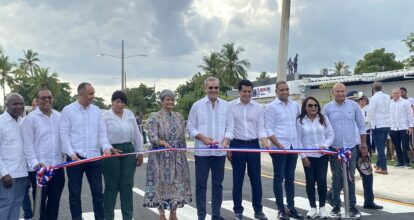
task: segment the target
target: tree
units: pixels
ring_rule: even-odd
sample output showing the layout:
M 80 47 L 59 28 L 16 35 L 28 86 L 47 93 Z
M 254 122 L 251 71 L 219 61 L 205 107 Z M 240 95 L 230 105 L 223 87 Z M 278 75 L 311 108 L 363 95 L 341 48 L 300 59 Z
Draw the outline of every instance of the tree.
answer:
M 53 106 L 55 110 L 60 111 L 62 111 L 64 107 L 72 102 L 71 93 L 71 88 L 69 84 L 70 83 L 60 83 L 60 94 L 57 98 L 57 96 L 54 96 L 54 102 Z
M 215 52 L 211 52 L 210 56 L 204 56 L 202 59 L 204 65 L 199 65 L 199 66 L 204 72 L 210 76 L 214 77 L 221 78 L 222 73 L 223 61 L 222 61 L 219 53 Z
M 271 78 L 268 76 L 266 71 L 262 71 L 259 76 L 260 77 L 256 77 L 256 80 L 260 82 L 265 81 Z
M 58 78 L 58 73 L 54 72 L 50 74 L 49 72 L 49 68 L 46 68 L 40 67 L 35 69 L 35 71 L 34 76 L 29 79 L 29 81 L 31 85 L 31 90 L 28 95 L 32 97 L 35 97 L 37 92 L 40 88 L 48 88 L 52 93 L 55 97 L 59 97 L 61 92 L 60 84 L 60 80 Z
M 404 67 L 403 63 L 395 60 L 395 54 L 391 53 L 387 53 L 384 48 L 380 48 L 382 49 L 377 49 L 372 52 L 365 54 L 363 59 L 358 61 L 354 70 L 355 74 L 360 74 L 364 73 L 377 72 L 395 70 L 400 69 Z
M 14 80 L 11 71 L 13 66 L 11 62 L 9 60 L 7 55 L 1 54 L 0 57 L 0 84 L 2 88 L 3 92 L 3 109 L 5 109 L 5 98 L 6 100 L 5 91 L 5 85 L 7 84 L 11 89 L 14 84 Z
M 39 62 L 41 60 L 38 58 L 38 54 L 37 52 L 33 52 L 30 48 L 29 50 L 23 50 L 24 56 L 24 58 L 20 58 L 19 61 L 20 62 L 22 67 L 30 72 L 30 76 L 33 76 L 36 68 L 39 68 L 39 65 L 35 62 Z
M 145 115 L 146 115 L 152 112 L 160 110 L 159 109 L 159 103 L 157 103 L 156 93 L 155 92 L 154 87 L 149 87 L 142 83 L 137 87 L 129 88 L 127 88 L 126 93 L 128 100 L 128 108 L 135 113 L 139 112 L 140 114 Z
M 410 33 L 410 35 L 405 39 L 402 41 L 405 43 L 409 50 L 409 52 L 414 52 L 414 33 Z M 405 67 L 414 67 L 414 54 L 410 56 L 410 57 L 403 61 Z
M 342 61 L 337 61 L 339 62 L 335 62 L 335 75 L 346 75 L 349 70 L 348 71 L 349 66 L 344 63 L 346 62 Z
M 203 87 L 204 80 L 210 75 L 206 74 L 196 73 L 198 74 L 193 75 L 191 79 L 185 82 L 185 83 L 178 86 L 175 92 L 176 92 L 177 96 L 176 111 L 180 112 L 184 118 L 188 118 L 188 115 L 191 108 L 192 104 L 205 95 Z
M 241 47 L 234 48 L 234 43 L 227 43 L 229 44 L 224 44 L 222 49 L 220 53 L 220 57 L 223 63 L 222 81 L 227 84 L 232 86 L 236 86 L 239 81 L 239 80 L 247 78 L 247 72 L 245 68 L 246 68 L 250 67 L 250 63 L 246 60 L 240 60 L 239 56 L 241 52 L 245 50 Z

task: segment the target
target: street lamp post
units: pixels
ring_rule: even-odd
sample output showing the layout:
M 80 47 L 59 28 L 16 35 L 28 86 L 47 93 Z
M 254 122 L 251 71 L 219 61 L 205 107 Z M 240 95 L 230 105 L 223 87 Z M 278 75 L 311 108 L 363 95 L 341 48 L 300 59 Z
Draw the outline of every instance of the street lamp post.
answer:
M 121 90 L 124 91 L 126 90 L 126 75 L 124 69 L 124 60 L 127 58 L 135 57 L 139 56 L 143 57 L 147 57 L 147 55 L 145 54 L 136 54 L 125 56 L 124 51 L 124 42 L 122 39 L 121 44 L 121 56 L 114 55 L 110 54 L 101 53 L 96 55 L 99 56 L 108 56 L 116 58 L 121 59 Z

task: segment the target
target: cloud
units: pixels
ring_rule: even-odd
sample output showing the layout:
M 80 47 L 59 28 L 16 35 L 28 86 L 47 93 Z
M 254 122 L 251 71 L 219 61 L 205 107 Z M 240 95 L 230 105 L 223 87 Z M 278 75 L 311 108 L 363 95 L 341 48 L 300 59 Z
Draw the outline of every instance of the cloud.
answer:
M 41 64 L 59 73 L 62 80 L 70 82 L 74 89 L 80 81 L 89 81 L 97 86 L 97 96 L 109 97 L 113 90 L 120 87 L 120 60 L 112 57 L 97 57 L 98 52 L 121 56 L 121 40 L 125 40 L 125 55 L 145 54 L 149 57 L 132 57 L 125 60 L 125 70 L 130 83 L 144 82 L 150 85 L 157 81 L 156 90 L 166 88 L 172 89 L 198 71 L 201 58 L 213 51 L 219 51 L 224 43 L 233 42 L 246 50 L 241 56 L 252 64 L 249 70 L 252 79 L 261 71 L 275 72 L 277 64 L 278 46 L 280 26 L 281 0 L 240 0 L 236 1 L 210 0 L 165 0 L 143 1 L 120 0 L 86 1 L 12 1 L 0 0 L 0 45 L 13 61 L 23 56 L 22 49 L 33 49 L 40 54 Z M 299 72 L 318 74 L 320 68 L 333 67 L 335 61 L 344 61 L 352 67 L 366 53 L 383 46 L 389 52 L 394 52 L 399 60 L 408 57 L 408 50 L 401 40 L 413 31 L 412 26 L 414 2 L 401 0 L 392 1 L 384 0 L 350 1 L 302 0 L 291 1 L 289 56 L 299 53 Z

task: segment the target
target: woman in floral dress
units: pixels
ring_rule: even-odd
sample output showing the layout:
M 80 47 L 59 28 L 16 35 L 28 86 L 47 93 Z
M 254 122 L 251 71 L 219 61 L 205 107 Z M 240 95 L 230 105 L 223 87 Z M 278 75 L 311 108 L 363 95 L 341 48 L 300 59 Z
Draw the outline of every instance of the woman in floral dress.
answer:
M 169 220 L 177 220 L 176 209 L 182 207 L 187 203 L 191 202 L 192 198 L 190 183 L 190 176 L 186 153 L 185 151 L 168 151 L 164 152 L 150 153 L 148 158 L 146 186 L 145 188 L 144 207 L 154 208 L 158 208 L 160 215 L 160 220 L 166 220 L 164 209 L 170 210 Z M 182 116 L 177 112 L 172 111 L 174 106 L 175 98 L 175 94 L 169 90 L 165 90 L 160 93 L 159 97 L 163 108 L 158 112 L 152 113 L 148 121 L 148 135 L 153 149 L 168 148 L 186 148 L 185 133 L 185 124 Z

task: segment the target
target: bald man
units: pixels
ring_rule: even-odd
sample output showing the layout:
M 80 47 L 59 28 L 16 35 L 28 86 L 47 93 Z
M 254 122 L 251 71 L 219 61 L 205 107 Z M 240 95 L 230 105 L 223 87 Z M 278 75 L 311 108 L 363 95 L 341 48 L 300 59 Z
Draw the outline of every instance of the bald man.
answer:
M 335 99 L 325 105 L 324 110 L 324 115 L 328 118 L 332 125 L 334 131 L 335 137 L 333 145 L 331 147 L 332 150 L 336 150 L 342 148 L 346 148 L 351 151 L 352 155 L 349 165 L 349 179 L 347 178 L 349 187 L 350 209 L 350 213 L 351 217 L 356 217 L 360 216 L 360 213 L 356 207 L 355 184 L 354 177 L 356 166 L 357 150 L 355 141 L 359 132 L 361 143 L 360 148 L 367 148 L 366 143 L 366 135 L 364 117 L 357 103 L 351 100 L 346 100 L 346 89 L 345 85 L 341 83 L 334 84 L 334 86 L 332 91 Z M 342 178 L 341 161 L 337 159 L 337 155 L 332 155 L 330 159 L 330 164 L 332 175 L 332 181 L 331 194 L 328 194 L 328 200 L 332 200 L 333 206 L 331 213 L 331 217 L 336 218 L 341 217 L 341 209 L 340 211 L 341 203 L 340 194 L 342 187 Z M 354 132 L 358 129 L 358 133 Z
M 24 151 L 21 130 L 21 118 L 24 108 L 24 104 L 22 96 L 16 93 L 12 93 L 7 96 L 6 103 L 7 110 L 0 116 L 0 175 L 1 179 L 0 188 L 0 213 L 1 219 L 10 220 L 14 220 L 19 219 L 20 206 L 21 206 L 24 196 L 28 173 L 26 161 L 24 155 Z

